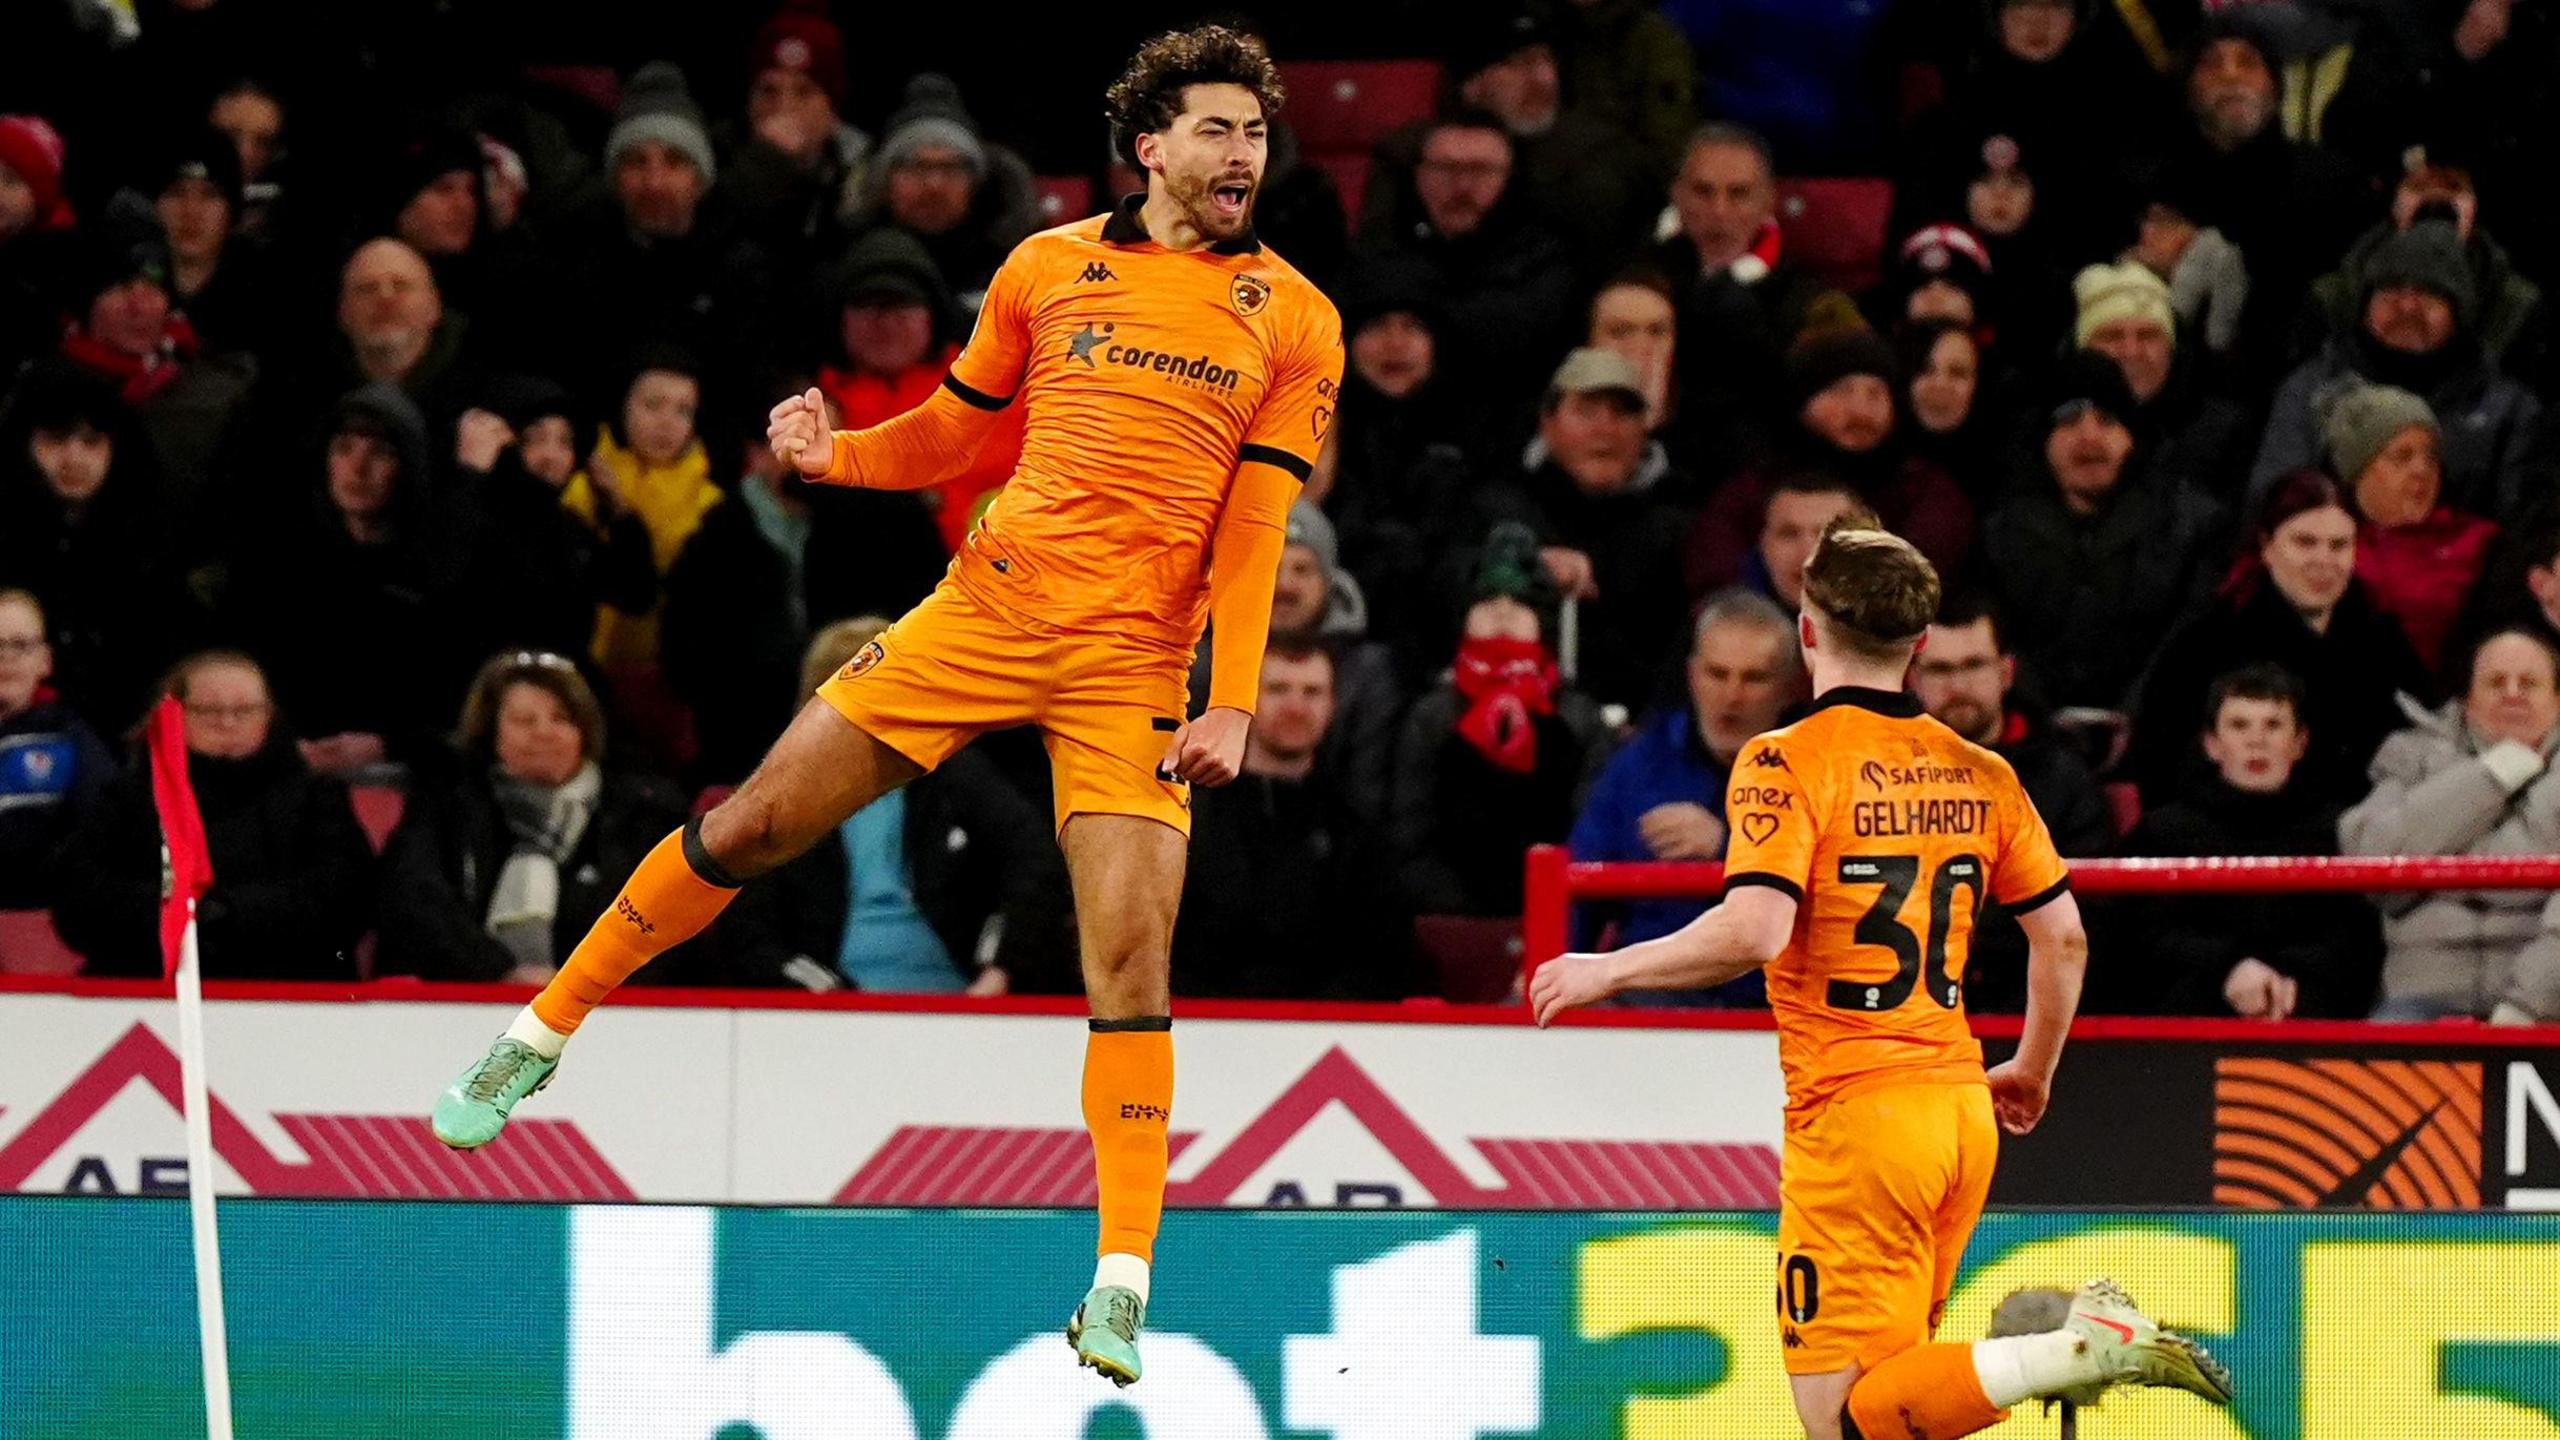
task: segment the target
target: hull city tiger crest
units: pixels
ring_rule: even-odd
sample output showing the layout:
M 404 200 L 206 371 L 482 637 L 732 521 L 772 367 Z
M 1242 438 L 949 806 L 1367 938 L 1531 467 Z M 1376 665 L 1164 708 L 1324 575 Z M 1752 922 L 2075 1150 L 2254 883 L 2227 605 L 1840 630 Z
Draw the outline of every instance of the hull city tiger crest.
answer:
M 873 668 L 885 658 L 885 650 L 881 641 L 875 638 L 869 642 L 838 671 L 838 679 L 848 681 L 858 678 Z
M 1253 275 L 1238 275 L 1232 280 L 1231 299 L 1238 314 L 1248 318 L 1257 315 L 1268 303 L 1272 293 L 1269 283 Z

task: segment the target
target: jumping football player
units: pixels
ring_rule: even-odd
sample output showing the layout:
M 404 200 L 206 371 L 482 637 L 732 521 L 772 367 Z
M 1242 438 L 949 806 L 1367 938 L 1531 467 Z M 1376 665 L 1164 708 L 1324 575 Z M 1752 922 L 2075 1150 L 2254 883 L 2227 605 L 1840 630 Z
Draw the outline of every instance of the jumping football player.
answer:
M 1220 26 L 1163 35 L 1142 48 L 1107 97 L 1117 143 L 1148 183 L 1107 214 L 1031 236 L 1004 262 L 943 388 L 922 406 L 863 432 L 830 432 L 817 391 L 783 400 L 770 414 L 769 443 L 814 482 L 893 489 L 927 488 L 964 467 L 1005 406 L 1027 407 L 1019 467 L 936 591 L 828 680 L 737 793 L 657 846 L 544 992 L 438 1102 L 434 1125 L 447 1145 L 474 1147 L 495 1139 L 516 1104 L 548 1082 L 577 1026 L 635 969 L 706 927 L 746 882 L 834 835 L 845 819 L 995 727 L 1038 724 L 1053 766 L 1056 823 L 1074 888 L 1090 1020 L 1082 1101 L 1095 1152 L 1101 1229 L 1094 1282 L 1067 1328 L 1080 1360 L 1122 1384 L 1134 1383 L 1164 1189 L 1174 1074 L 1167 953 L 1185 870 L 1191 786 L 1233 780 L 1244 752 L 1288 514 L 1334 414 L 1344 357 L 1335 307 L 1256 237 L 1251 220 L 1281 86 L 1261 42 Z M 1212 682 L 1204 713 L 1186 721 L 1186 674 L 1206 622 L 1212 638 Z

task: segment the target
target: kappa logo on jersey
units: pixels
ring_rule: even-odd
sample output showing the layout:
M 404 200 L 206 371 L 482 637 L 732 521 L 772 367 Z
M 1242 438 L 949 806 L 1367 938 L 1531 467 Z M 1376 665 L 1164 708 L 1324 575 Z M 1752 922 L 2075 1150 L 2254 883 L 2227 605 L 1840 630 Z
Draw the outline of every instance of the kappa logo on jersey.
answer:
M 1118 278 L 1105 263 L 1097 261 L 1088 264 L 1080 274 L 1075 283 L 1102 282 L 1116 282 Z
M 1098 329 L 1089 324 L 1081 328 L 1069 341 L 1069 358 L 1084 365 L 1088 369 L 1098 368 L 1093 354 L 1115 330 L 1117 325 L 1106 321 Z
M 1785 756 L 1775 748 L 1764 746 L 1752 756 L 1748 763 L 1757 768 L 1790 769 Z
M 1237 275 L 1233 280 L 1231 287 L 1231 299 L 1235 309 L 1242 316 L 1250 318 L 1260 313 L 1270 301 L 1272 290 L 1269 283 L 1253 275 Z
M 859 678 L 885 659 L 885 648 L 880 639 L 875 638 L 867 644 L 839 670 L 837 679 L 847 681 Z M 997 567 L 1002 570 L 1004 563 L 998 560 Z
M 1746 838 L 1754 844 L 1765 844 L 1771 836 L 1775 834 L 1781 824 L 1780 817 L 1772 813 L 1754 811 L 1742 816 L 1741 828 Z

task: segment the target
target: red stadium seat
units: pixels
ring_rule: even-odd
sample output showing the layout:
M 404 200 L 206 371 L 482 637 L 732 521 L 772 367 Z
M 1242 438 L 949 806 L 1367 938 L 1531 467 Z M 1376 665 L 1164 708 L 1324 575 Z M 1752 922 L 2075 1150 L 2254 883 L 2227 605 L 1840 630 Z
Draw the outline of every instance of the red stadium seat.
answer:
M 1826 282 L 1854 294 L 1872 286 L 1882 275 L 1893 189 L 1889 181 L 1876 178 L 1780 179 L 1779 183 L 1779 219 L 1784 232 L 1787 258 Z
M 608 116 L 618 111 L 621 94 L 621 79 L 611 67 L 588 65 L 539 65 L 525 67 L 525 78 L 534 84 L 560 91 L 581 100 Z
M 405 812 L 405 793 L 397 787 L 385 785 L 356 785 L 349 790 L 356 816 L 375 853 L 382 853 L 390 836 Z
M 83 958 L 64 942 L 52 924 L 49 913 L 42 910 L 0 910 L 0 973 L 46 976 L 76 975 L 82 968 Z
M 1279 66 L 1287 94 L 1285 115 L 1303 151 L 1312 155 L 1369 150 L 1378 140 L 1406 124 L 1428 117 L 1437 107 L 1442 68 L 1434 60 L 1362 61 L 1289 62 Z M 1345 195 L 1346 203 L 1356 203 L 1356 195 Z
M 1034 181 L 1038 208 L 1043 225 L 1056 226 L 1082 219 L 1094 213 L 1092 179 L 1080 176 L 1038 176 Z
M 2130 782 L 2112 782 L 2101 787 L 2117 836 L 2129 835 L 2139 822 L 2142 814 L 2142 803 L 2138 787 Z
M 1326 174 L 1333 184 L 1345 214 L 1356 229 L 1361 211 L 1368 177 L 1372 167 L 1371 157 L 1364 151 L 1307 156 L 1306 162 Z
M 1522 946 L 1519 920 L 1513 917 L 1484 917 L 1426 914 L 1415 919 L 1416 944 L 1432 969 L 1440 996 L 1456 1003 L 1498 1003 L 1508 999 L 1520 975 Z

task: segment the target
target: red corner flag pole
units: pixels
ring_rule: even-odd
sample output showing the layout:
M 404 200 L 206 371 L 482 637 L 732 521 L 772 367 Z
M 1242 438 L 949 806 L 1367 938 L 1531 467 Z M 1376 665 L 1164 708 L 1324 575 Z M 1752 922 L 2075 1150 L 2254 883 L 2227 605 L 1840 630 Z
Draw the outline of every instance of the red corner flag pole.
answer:
M 202 823 L 189 780 L 183 711 L 175 698 L 164 698 L 149 718 L 149 746 L 154 794 L 163 835 L 164 893 L 160 925 L 165 975 L 175 979 L 188 1159 L 188 1181 L 209 1440 L 233 1440 L 225 1319 L 216 1215 L 196 906 L 214 879 Z

